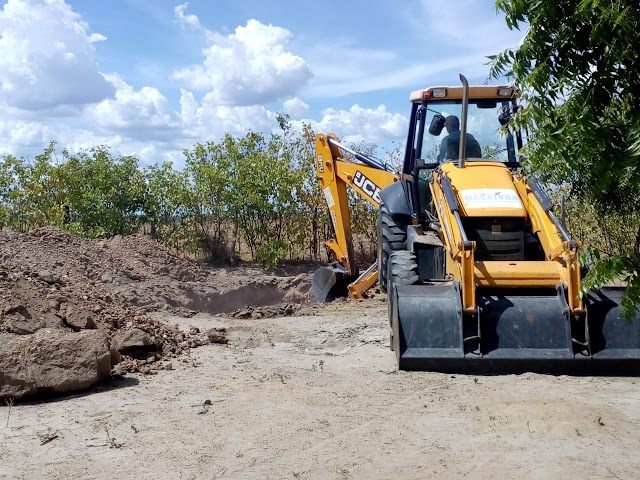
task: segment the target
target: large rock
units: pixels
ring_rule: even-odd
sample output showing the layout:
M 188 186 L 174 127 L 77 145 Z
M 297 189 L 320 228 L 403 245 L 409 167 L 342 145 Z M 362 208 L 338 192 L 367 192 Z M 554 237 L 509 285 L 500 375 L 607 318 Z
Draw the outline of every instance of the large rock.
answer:
M 83 390 L 95 385 L 109 375 L 112 364 L 112 357 L 108 338 L 105 333 L 97 330 L 88 330 L 74 332 L 45 328 L 30 335 L 0 334 L 0 398 L 13 398 L 17 399 L 36 394 L 49 392 L 58 393 Z

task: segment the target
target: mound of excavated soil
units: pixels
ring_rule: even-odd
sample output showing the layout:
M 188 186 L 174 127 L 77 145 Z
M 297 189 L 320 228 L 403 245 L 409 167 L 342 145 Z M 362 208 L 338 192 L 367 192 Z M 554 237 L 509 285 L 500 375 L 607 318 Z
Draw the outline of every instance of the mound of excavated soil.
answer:
M 172 368 L 166 361 L 183 350 L 210 342 L 211 335 L 199 332 L 181 332 L 149 317 L 147 312 L 165 309 L 176 315 L 190 316 L 199 312 L 227 314 L 247 308 L 267 308 L 261 316 L 287 314 L 309 300 L 310 276 L 305 274 L 289 277 L 270 276 L 257 269 L 211 269 L 175 255 L 169 250 L 145 236 L 115 237 L 108 240 L 85 240 L 55 228 L 46 227 L 26 234 L 0 230 L 0 396 L 17 398 L 45 391 L 66 391 L 86 388 L 101 380 L 124 357 L 120 370 L 150 371 L 155 368 Z

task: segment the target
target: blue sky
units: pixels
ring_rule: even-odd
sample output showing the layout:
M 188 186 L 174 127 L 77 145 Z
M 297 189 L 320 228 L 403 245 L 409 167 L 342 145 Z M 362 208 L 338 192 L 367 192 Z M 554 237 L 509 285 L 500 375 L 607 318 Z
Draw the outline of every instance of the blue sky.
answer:
M 316 132 L 334 132 L 347 141 L 384 144 L 405 139 L 410 91 L 430 85 L 458 84 L 458 73 L 464 73 L 472 83 L 484 83 L 488 71 L 486 56 L 517 45 L 525 32 L 510 31 L 490 0 L 356 0 L 352 1 L 320 0 L 312 2 L 241 0 L 192 0 L 187 3 L 175 0 L 7 0 L 0 11 L 0 156 L 10 154 L 29 157 L 42 151 L 51 139 L 73 152 L 99 145 L 110 145 L 117 154 L 136 154 L 145 164 L 169 160 L 181 165 L 183 149 L 200 142 L 220 139 L 225 132 L 240 136 L 250 130 L 268 133 L 277 128 L 276 113 L 288 113 L 295 127 L 308 122 Z

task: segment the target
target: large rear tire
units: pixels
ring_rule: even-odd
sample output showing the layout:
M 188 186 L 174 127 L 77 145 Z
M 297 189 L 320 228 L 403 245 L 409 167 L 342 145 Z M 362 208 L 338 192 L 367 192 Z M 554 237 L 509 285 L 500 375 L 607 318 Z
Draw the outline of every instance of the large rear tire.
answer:
M 393 312 L 394 286 L 413 285 L 419 282 L 418 266 L 416 257 L 414 253 L 404 250 L 399 250 L 391 253 L 388 259 L 388 269 L 387 273 L 388 289 L 388 295 L 387 299 L 388 307 L 388 318 L 391 326 Z M 390 348 L 394 351 L 393 329 L 390 335 Z
M 378 262 L 378 281 L 383 291 L 387 292 L 388 259 L 393 252 L 406 250 L 407 226 L 397 223 L 390 214 L 385 204 L 380 202 L 378 213 L 377 230 L 379 255 Z

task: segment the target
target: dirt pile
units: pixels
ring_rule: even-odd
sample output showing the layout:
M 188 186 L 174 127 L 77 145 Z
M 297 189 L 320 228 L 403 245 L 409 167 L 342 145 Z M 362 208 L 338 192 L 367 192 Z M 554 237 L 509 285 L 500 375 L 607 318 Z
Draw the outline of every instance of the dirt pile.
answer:
M 271 277 L 257 270 L 239 268 L 234 270 L 210 269 L 177 256 L 153 240 L 141 235 L 100 240 L 82 239 L 55 228 L 42 228 L 26 234 L 0 230 L 0 396 L 17 398 L 44 391 L 65 391 L 81 389 L 98 382 L 108 374 L 111 367 L 121 361 L 118 371 L 141 371 L 147 373 L 158 368 L 172 368 L 167 361 L 184 350 L 212 342 L 208 333 L 183 331 L 150 318 L 146 312 L 167 309 L 174 314 L 189 316 L 199 312 L 230 313 L 251 305 L 258 307 L 275 304 L 271 315 L 280 314 L 279 304 L 297 305 L 309 299 L 309 275 L 290 277 Z M 224 343 L 221 332 L 214 343 Z

